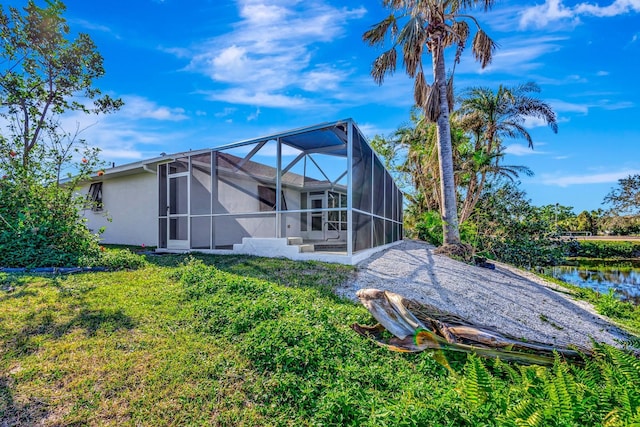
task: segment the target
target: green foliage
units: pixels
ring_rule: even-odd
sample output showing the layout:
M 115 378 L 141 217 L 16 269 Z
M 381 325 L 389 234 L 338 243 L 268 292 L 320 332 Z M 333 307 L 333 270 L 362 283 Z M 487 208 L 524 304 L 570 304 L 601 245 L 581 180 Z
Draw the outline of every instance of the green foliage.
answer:
M 68 148 L 59 145 L 68 134 L 61 129 L 59 115 L 69 111 L 78 111 L 88 113 L 105 113 L 117 110 L 122 104 L 122 100 L 114 100 L 107 96 L 101 96 L 100 90 L 93 86 L 94 80 L 104 76 L 103 59 L 97 51 L 94 43 L 87 34 L 80 33 L 75 40 L 69 40 L 70 29 L 63 15 L 66 6 L 59 0 L 49 0 L 44 8 L 37 6 L 33 0 L 29 0 L 23 11 L 9 6 L 9 14 L 0 7 L 0 116 L 7 121 L 7 133 L 3 132 L 0 147 L 3 151 L 9 147 L 25 169 L 33 162 L 40 163 L 42 154 L 52 149 L 59 157 L 65 158 Z M 93 109 L 84 100 L 94 100 Z M 55 163 L 56 155 L 49 157 Z
M 629 303 L 621 301 L 615 296 L 614 289 L 609 289 L 608 294 L 600 294 L 595 303 L 596 308 L 599 313 L 612 318 L 622 319 L 631 317 L 633 312 L 633 306 Z
M 477 250 L 488 257 L 518 266 L 529 268 L 536 266 L 555 265 L 560 263 L 564 259 L 566 248 L 566 243 L 556 237 L 547 215 L 539 209 L 531 205 L 524 192 L 518 188 L 516 184 L 510 182 L 506 182 L 495 186 L 489 186 L 484 193 L 471 219 L 478 231 L 477 238 L 475 245 Z
M 470 402 L 473 407 L 478 407 L 486 402 L 491 392 L 492 384 L 492 380 L 491 375 L 480 359 L 474 355 L 470 355 L 464 369 L 465 376 L 462 382 L 462 391 L 466 399 Z
M 617 216 L 632 215 L 636 216 L 640 215 L 640 174 L 635 174 L 618 180 L 618 184 L 616 188 L 612 188 L 610 192 L 605 197 L 603 203 L 610 205 L 610 212 Z
M 442 220 L 439 214 L 434 211 L 428 211 L 423 213 L 419 220 L 416 222 L 415 229 L 417 232 L 418 239 L 426 241 L 436 246 L 442 245 Z
M 127 249 L 106 249 L 101 246 L 99 254 L 93 257 L 85 257 L 81 260 L 81 264 L 85 266 L 94 266 L 105 267 L 111 270 L 129 269 L 130 270 L 141 268 L 148 264 L 144 256 L 134 253 Z
M 108 113 L 119 109 L 123 102 L 102 95 L 92 82 L 104 74 L 102 59 L 90 37 L 80 32 L 75 40 L 69 40 L 70 29 L 63 16 L 66 6 L 59 0 L 47 1 L 45 7 L 38 7 L 33 0 L 29 0 L 22 11 L 11 6 L 8 13 L 0 6 L 0 127 L 0 266 L 77 266 L 81 257 L 95 257 L 98 251 L 97 238 L 89 233 L 84 226 L 79 211 L 87 202 L 72 192 L 78 183 L 99 167 L 98 149 L 92 148 L 83 140 L 78 138 L 81 130 L 70 131 L 62 128 L 60 116 L 66 112 Z M 63 187 L 60 183 L 66 174 L 68 180 Z M 94 104 L 91 108 L 86 100 L 93 100 Z
M 541 275 L 546 280 L 552 282 L 569 289 L 576 297 L 589 302 L 593 304 L 598 312 L 609 317 L 622 325 L 633 334 L 640 335 L 640 306 L 618 299 L 613 292 L 603 294 L 591 289 L 575 286 L 549 276 Z M 636 340 L 637 342 L 631 346 L 640 347 L 640 341 Z
M 428 211 L 423 213 L 414 226 L 418 239 L 426 241 L 436 246 L 442 245 L 442 220 L 439 214 L 434 211 Z M 477 234 L 476 226 L 472 221 L 468 221 L 461 224 L 459 230 L 462 243 L 474 244 Z
M 568 255 L 574 257 L 597 258 L 636 258 L 640 257 L 640 243 L 627 241 L 595 241 L 581 240 L 572 245 Z
M 79 214 L 80 201 L 67 189 L 54 184 L 46 186 L 25 177 L 17 180 L 6 179 L 0 181 L 0 247 L 0 265 L 14 267 L 67 266 L 78 266 L 81 257 L 96 257 L 99 251 L 97 236 L 91 234 L 85 226 Z
M 375 322 L 364 308 L 330 294 L 326 287 L 346 279 L 349 270 L 341 266 L 239 256 L 181 256 L 152 257 L 138 270 L 53 277 L 0 274 L 0 418 L 9 425 L 37 425 L 49 422 L 53 413 L 59 425 L 173 425 L 232 425 L 477 426 L 514 426 L 527 425 L 556 426 L 627 425 L 639 422 L 640 390 L 640 364 L 637 358 L 622 350 L 601 346 L 581 365 L 570 365 L 558 357 L 553 367 L 523 366 L 444 352 L 454 372 L 443 369 L 429 352 L 410 354 L 390 352 L 355 334 L 348 326 L 353 322 Z

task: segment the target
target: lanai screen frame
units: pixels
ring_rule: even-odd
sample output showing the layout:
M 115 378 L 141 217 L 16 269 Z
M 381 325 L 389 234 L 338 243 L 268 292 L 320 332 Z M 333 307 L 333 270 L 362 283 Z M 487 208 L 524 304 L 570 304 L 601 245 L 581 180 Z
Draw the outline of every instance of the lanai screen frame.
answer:
M 193 192 L 193 158 L 210 152 L 210 212 L 206 214 L 193 214 L 189 210 L 188 223 L 189 248 L 196 250 L 216 252 L 215 221 L 218 217 L 249 217 L 253 215 L 269 215 L 263 212 L 238 212 L 216 213 L 214 205 L 221 199 L 217 196 L 217 185 L 216 154 L 253 145 L 257 147 L 272 141 L 276 142 L 275 177 L 275 210 L 270 213 L 275 215 L 275 224 L 272 237 L 283 238 L 283 219 L 286 215 L 306 213 L 317 209 L 307 206 L 303 209 L 289 209 L 282 205 L 283 197 L 276 196 L 284 194 L 283 169 L 283 146 L 295 147 L 291 141 L 302 138 L 305 134 L 311 138 L 310 146 L 315 150 L 328 152 L 341 158 L 346 158 L 346 192 L 347 196 L 346 219 L 347 224 L 346 241 L 346 255 L 350 256 L 361 251 L 395 242 L 403 239 L 402 214 L 403 197 L 383 163 L 366 140 L 352 119 L 348 119 L 320 124 L 226 145 L 212 149 L 177 154 L 169 157 L 172 161 L 189 158 L 189 193 Z M 209 222 L 209 249 L 193 248 L 193 218 L 202 218 L 207 216 L 211 218 Z M 158 187 L 160 192 L 167 181 L 168 161 L 158 166 Z M 168 222 L 165 207 L 159 206 L 159 247 L 166 248 L 167 238 L 162 243 L 162 232 L 160 224 Z M 323 146 L 323 139 L 327 142 L 325 131 L 329 131 L 332 141 Z M 329 209 L 324 205 L 321 211 L 344 211 L 344 209 Z M 160 205 L 164 197 L 159 197 Z M 341 144 L 334 144 L 339 139 Z M 241 236 L 236 243 L 241 243 Z

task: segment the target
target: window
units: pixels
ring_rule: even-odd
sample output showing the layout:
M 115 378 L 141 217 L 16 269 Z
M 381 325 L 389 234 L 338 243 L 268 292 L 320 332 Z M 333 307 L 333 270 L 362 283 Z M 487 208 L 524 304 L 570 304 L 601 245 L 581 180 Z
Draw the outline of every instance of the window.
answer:
M 328 212 L 328 223 L 329 229 L 337 231 L 347 231 L 347 217 L 346 213 L 347 203 L 347 198 L 346 194 L 336 192 L 332 191 L 328 191 L 328 208 L 340 208 L 340 211 L 332 211 Z
M 276 192 L 275 188 L 272 188 L 264 186 L 258 186 L 258 195 L 260 207 L 259 211 L 274 211 L 276 207 Z
M 102 211 L 103 207 L 102 198 L 102 182 L 96 182 L 91 184 L 87 196 L 87 208 L 89 208 L 93 211 Z
M 276 190 L 275 188 L 258 185 L 259 211 L 276 211 Z M 286 200 L 284 196 L 284 191 L 281 194 L 281 210 L 287 210 Z

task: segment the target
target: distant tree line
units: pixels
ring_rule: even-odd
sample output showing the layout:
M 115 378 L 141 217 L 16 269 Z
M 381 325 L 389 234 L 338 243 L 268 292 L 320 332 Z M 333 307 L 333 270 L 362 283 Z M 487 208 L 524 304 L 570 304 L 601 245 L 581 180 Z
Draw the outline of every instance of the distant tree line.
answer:
M 563 260 L 567 252 L 566 242 L 558 237 L 565 234 L 618 235 L 640 234 L 639 196 L 640 192 L 640 175 L 632 176 L 620 180 L 603 201 L 603 208 L 575 213 L 572 207 L 559 204 L 534 206 L 519 185 L 518 176 L 533 174 L 524 166 L 504 164 L 504 137 L 521 136 L 533 143 L 525 129 L 508 129 L 511 124 L 521 122 L 526 113 L 525 109 L 513 105 L 535 105 L 543 112 L 547 106 L 544 102 L 531 98 L 527 93 L 537 91 L 537 85 L 529 83 L 514 88 L 499 87 L 495 92 L 485 88 L 464 91 L 458 102 L 459 107 L 451 116 L 451 139 L 453 143 L 454 176 L 462 242 L 471 246 L 476 254 L 524 266 L 557 264 Z M 372 146 L 385 160 L 386 165 L 395 175 L 406 195 L 405 228 L 409 236 L 426 240 L 438 246 L 442 244 L 440 205 L 436 148 L 435 127 L 414 110 L 408 123 L 399 127 L 393 134 L 386 137 L 378 135 L 372 141 Z M 500 110 L 523 115 L 517 120 L 505 113 L 500 114 Z M 493 122 L 490 115 L 483 115 L 483 108 L 495 113 Z M 554 117 L 549 111 L 549 123 L 555 131 Z

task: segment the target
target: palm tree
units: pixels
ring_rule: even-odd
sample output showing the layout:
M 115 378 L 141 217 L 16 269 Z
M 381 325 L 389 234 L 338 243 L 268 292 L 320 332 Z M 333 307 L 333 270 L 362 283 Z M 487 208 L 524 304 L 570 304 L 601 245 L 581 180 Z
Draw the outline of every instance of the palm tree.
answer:
M 459 110 L 455 114 L 458 122 L 474 139 L 473 157 L 475 170 L 470 176 L 470 181 L 460 215 L 461 222 L 469 217 L 478 201 L 488 174 L 494 173 L 517 177 L 519 172 L 531 173 L 528 169 L 517 166 L 500 166 L 504 149 L 502 142 L 505 138 L 524 138 L 528 143 L 529 147 L 533 149 L 533 140 L 524 125 L 526 118 L 542 119 L 557 134 L 557 118 L 551 107 L 546 103 L 528 94 L 541 91 L 533 81 L 514 87 L 507 87 L 500 85 L 496 91 L 485 87 L 469 88 L 462 96 Z
M 385 75 L 395 72 L 397 59 L 397 49 L 401 49 L 405 71 L 414 80 L 414 96 L 416 104 L 423 109 L 426 118 L 437 124 L 437 140 L 440 182 L 441 214 L 443 221 L 443 241 L 445 245 L 460 245 L 456 195 L 449 115 L 453 107 L 453 70 L 448 81 L 446 74 L 444 52 L 447 47 L 456 45 L 456 51 L 454 63 L 458 63 L 470 34 L 469 20 L 477 29 L 472 44 L 473 54 L 483 68 L 490 63 L 496 44 L 488 37 L 474 17 L 463 13 L 465 9 L 471 8 L 480 4 L 488 11 L 494 0 L 383 0 L 383 5 L 392 11 L 388 17 L 374 26 L 362 36 L 370 46 L 383 45 L 388 34 L 393 46 L 374 60 L 371 74 L 377 83 L 382 84 Z M 431 55 L 434 81 L 430 86 L 426 81 L 422 59 L 425 52 Z M 405 23 L 400 30 L 399 23 Z

